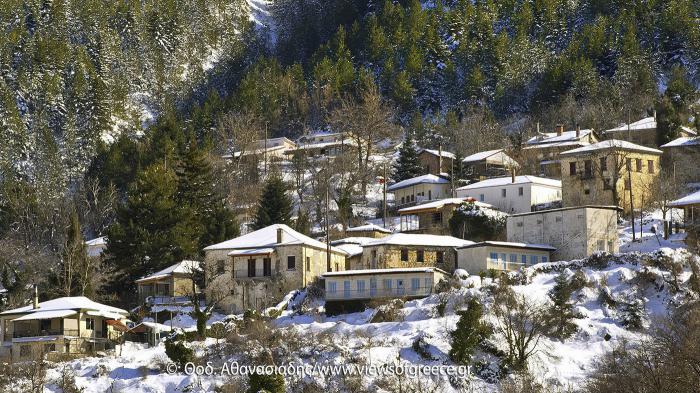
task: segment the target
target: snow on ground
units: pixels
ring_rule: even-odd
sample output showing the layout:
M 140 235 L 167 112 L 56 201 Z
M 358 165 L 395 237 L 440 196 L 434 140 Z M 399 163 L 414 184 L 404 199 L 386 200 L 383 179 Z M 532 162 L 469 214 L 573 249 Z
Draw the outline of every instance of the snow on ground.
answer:
M 628 221 L 623 222 L 618 231 L 620 242 L 620 252 L 649 252 L 664 247 L 676 249 L 685 247 L 684 241 L 685 237 L 684 233 L 678 234 L 674 233 L 669 235 L 669 239 L 664 239 L 663 232 L 664 227 L 662 214 L 660 210 L 656 210 L 645 214 L 642 220 L 636 217 L 634 223 L 635 240 L 633 243 L 632 227 L 632 223 Z M 674 222 L 682 221 L 683 217 L 682 210 L 674 209 L 668 215 L 667 220 L 672 218 Z

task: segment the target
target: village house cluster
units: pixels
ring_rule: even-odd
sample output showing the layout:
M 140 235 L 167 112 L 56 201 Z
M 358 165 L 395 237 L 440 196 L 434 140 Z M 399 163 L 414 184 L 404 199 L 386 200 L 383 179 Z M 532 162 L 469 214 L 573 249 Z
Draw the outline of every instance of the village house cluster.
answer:
M 661 146 L 655 146 L 656 120 L 652 117 L 601 132 L 590 129 L 567 130 L 558 125 L 553 133 L 539 133 L 526 141 L 521 151 L 536 162 L 534 173 L 523 173 L 524 164 L 503 149 L 473 153 L 461 161 L 469 184 L 457 184 L 449 177 L 457 156 L 442 149 L 421 149 L 418 158 L 425 174 L 388 185 L 385 191 L 393 196 L 394 225 L 386 227 L 371 223 L 345 229 L 339 238 L 318 240 L 278 223 L 205 248 L 203 261 L 184 261 L 136 281 L 140 303 L 148 306 L 156 323 L 127 324 L 128 312 L 83 298 L 60 298 L 0 313 L 0 356 L 20 361 L 38 348 L 48 353 L 77 354 L 109 348 L 125 337 L 153 342 L 159 337 L 158 322 L 192 305 L 193 299 L 205 299 L 227 314 L 283 307 L 303 288 L 322 288 L 329 314 L 358 309 L 376 299 L 425 297 L 456 272 L 466 271 L 471 274 L 514 270 L 541 263 L 584 258 L 598 252 L 619 252 L 618 221 L 650 201 L 652 189 L 664 171 L 675 171 L 679 167 L 696 167 L 700 159 L 700 139 L 693 130 L 684 128 L 680 138 Z M 292 141 L 284 137 L 255 142 L 247 149 L 230 154 L 230 158 L 262 153 L 266 160 L 283 160 L 301 154 L 317 157 L 336 157 L 357 143 L 338 133 L 321 133 Z M 484 214 L 504 222 L 505 231 L 497 237 L 477 240 L 455 237 L 449 221 L 464 206 L 476 207 Z M 692 192 L 667 204 L 684 212 L 684 220 L 663 229 L 685 229 L 695 240 L 700 223 L 700 191 Z M 104 238 L 87 241 L 89 256 L 98 258 L 106 246 Z M 684 184 L 700 182 L 700 171 L 678 173 Z M 195 284 L 195 272 L 204 274 L 203 288 Z

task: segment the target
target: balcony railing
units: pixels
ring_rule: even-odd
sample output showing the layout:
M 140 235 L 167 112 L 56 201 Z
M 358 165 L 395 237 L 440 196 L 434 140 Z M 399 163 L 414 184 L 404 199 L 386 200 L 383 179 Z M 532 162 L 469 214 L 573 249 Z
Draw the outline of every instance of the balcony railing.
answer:
M 419 297 L 430 295 L 433 291 L 433 287 L 423 287 L 413 288 L 409 286 L 404 288 L 366 288 L 363 290 L 338 288 L 333 292 L 326 290 L 326 300 L 362 299 L 381 298 Z
M 487 262 L 487 269 L 490 270 L 492 269 L 495 270 L 514 271 L 526 266 L 527 264 L 515 262 L 510 262 L 498 260 L 488 259 Z
M 273 274 L 271 270 L 266 270 L 262 268 L 257 268 L 255 269 L 235 269 L 233 273 L 235 278 L 239 279 L 248 278 L 271 278 Z
M 64 330 L 56 329 L 49 330 L 45 330 L 13 331 L 13 338 L 39 337 L 48 336 L 78 336 L 80 332 L 76 329 L 62 329 Z

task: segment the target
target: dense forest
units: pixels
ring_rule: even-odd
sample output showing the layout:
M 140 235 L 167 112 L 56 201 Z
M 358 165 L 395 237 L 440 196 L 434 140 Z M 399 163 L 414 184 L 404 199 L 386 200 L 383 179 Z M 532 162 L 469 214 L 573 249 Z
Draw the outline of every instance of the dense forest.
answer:
M 269 3 L 269 14 L 253 13 L 246 1 L 202 0 L 133 1 L 83 0 L 6 0 L 0 4 L 0 191 L 0 283 L 9 292 L 2 307 L 21 301 L 28 284 L 39 283 L 44 294 L 119 296 L 125 304 L 130 300 L 123 293 L 133 279 L 187 257 L 197 257 L 204 245 L 233 236 L 240 229 L 235 215 L 255 204 L 265 182 L 258 165 L 223 161 L 220 156 L 265 135 L 298 137 L 313 130 L 332 128 L 381 129 L 372 139 L 409 132 L 421 147 L 448 143 L 460 155 L 509 142 L 514 148 L 540 124 L 545 128 L 560 124 L 601 129 L 657 111 L 671 139 L 680 125 L 697 126 L 696 87 L 700 81 L 700 0 L 583 0 L 423 1 L 277 0 Z M 109 259 L 98 264 L 85 258 L 81 238 L 109 236 Z M 361 167 L 364 178 L 340 177 L 337 219 L 346 214 L 352 186 L 358 181 L 365 185 L 373 168 Z M 320 201 L 315 184 L 298 183 L 296 200 Z M 308 220 L 313 208 L 298 214 Z

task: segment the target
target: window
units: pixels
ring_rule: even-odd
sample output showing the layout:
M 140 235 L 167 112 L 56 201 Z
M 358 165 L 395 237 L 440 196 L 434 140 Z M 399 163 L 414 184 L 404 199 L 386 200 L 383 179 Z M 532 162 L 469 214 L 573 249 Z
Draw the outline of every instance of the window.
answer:
M 345 298 L 349 298 L 350 296 L 351 286 L 351 282 L 349 281 L 345 281 L 343 282 L 344 296 Z
M 507 255 L 505 253 L 501 253 L 500 256 L 500 260 L 504 262 L 507 260 Z
M 625 179 L 624 184 L 625 190 L 629 190 L 631 188 L 631 184 L 630 179 Z
M 247 261 L 248 267 L 248 277 L 255 277 L 256 275 L 256 270 L 255 272 L 256 264 L 256 260 L 254 259 L 250 259 Z
M 225 271 L 225 261 L 223 260 L 217 260 L 217 267 L 216 269 L 217 275 L 220 275 L 224 273 Z
M 587 177 L 592 177 L 592 161 L 590 160 L 585 160 L 584 163 L 584 176 Z
M 611 190 L 612 188 L 611 184 L 611 180 L 606 178 L 607 179 L 603 179 L 603 189 L 606 190 Z
M 523 187 L 519 187 L 518 190 L 518 194 L 519 196 L 523 196 L 524 194 L 524 189 Z
M 523 227 L 524 225 L 525 224 L 521 221 L 516 223 L 516 227 Z
M 534 255 L 530 257 L 530 263 L 533 264 L 533 265 L 538 263 L 538 257 L 535 255 Z
M 419 250 L 416 252 L 416 256 L 417 262 L 424 262 L 424 250 Z
M 636 160 L 636 171 L 638 172 L 642 172 L 642 159 L 638 158 Z
M 399 294 L 403 294 L 404 292 L 405 285 L 404 284 L 404 280 L 402 279 L 397 279 L 396 282 L 396 293 Z
M 424 289 L 427 291 L 431 291 L 432 289 L 432 280 L 429 278 L 425 278 L 424 281 Z
M 408 249 L 401 249 L 400 253 L 401 261 L 408 261 Z
M 296 268 L 296 260 L 295 256 L 288 256 L 287 259 L 287 269 L 290 270 L 295 270 Z
M 442 213 L 440 212 L 436 212 L 438 213 L 433 213 L 431 217 L 432 224 L 441 224 L 442 220 Z
M 392 286 L 392 280 L 390 279 L 384 279 L 383 282 L 383 288 L 384 288 L 386 292 L 391 292 Z
M 264 258 L 263 261 L 263 276 L 271 276 L 271 259 L 269 258 Z M 308 262 L 308 258 L 307 256 L 307 260 Z
M 587 195 L 591 194 L 590 193 L 590 189 L 589 188 L 585 188 L 584 190 L 584 194 Z
M 655 169 L 654 162 L 653 160 L 648 160 L 648 173 L 652 174 L 655 173 Z
M 608 240 L 608 251 L 612 253 L 613 251 L 614 253 L 614 244 L 613 240 Z
M 94 330 L 94 322 L 95 324 L 94 318 L 86 318 L 85 321 L 86 330 Z
M 494 252 L 493 252 L 491 253 L 490 254 L 490 259 L 495 261 L 498 260 L 498 254 Z
M 607 161 L 606 157 L 601 157 L 600 160 L 600 167 L 601 171 L 607 171 Z
M 436 254 L 436 262 L 439 264 L 443 264 L 444 262 L 444 251 L 437 251 Z
M 428 193 L 428 199 L 431 200 L 432 200 L 432 190 L 429 190 Z
M 360 294 L 364 294 L 365 288 L 365 282 L 364 280 L 360 280 L 356 282 L 357 288 L 357 292 Z
M 30 356 L 31 350 L 31 349 L 30 345 L 21 345 L 20 348 L 20 357 L 26 357 Z
M 412 278 L 411 281 L 411 288 L 413 292 L 417 292 L 419 290 L 420 286 L 420 279 L 418 278 Z
M 541 259 L 542 262 L 544 263 L 548 262 L 548 256 L 542 256 Z
M 570 162 L 569 165 L 569 172 L 571 176 L 575 176 L 576 174 L 576 162 Z
M 555 218 L 555 222 L 562 222 L 563 220 L 564 219 L 560 216 L 556 216 Z
M 522 264 L 526 264 L 527 262 L 527 255 L 523 255 L 525 254 L 521 255 L 521 262 Z
M 311 264 L 310 257 L 307 256 L 306 259 L 306 271 L 309 272 L 311 271 Z
M 411 196 L 411 202 L 414 202 L 415 200 L 415 196 L 413 193 Z
M 401 198 L 401 204 L 405 204 L 405 198 L 403 195 Z
M 502 197 L 505 198 L 507 196 L 507 192 L 506 189 L 502 189 L 501 192 Z
M 480 194 L 479 196 L 479 200 L 482 202 L 486 201 L 485 200 L 485 196 L 484 194 Z
M 516 263 L 518 259 L 517 256 L 517 254 L 510 254 L 510 262 L 512 263 Z
M 376 278 L 370 278 L 370 296 L 375 296 L 377 291 L 377 283 Z
M 626 167 L 627 171 L 631 171 L 632 169 L 632 160 L 631 158 L 627 158 L 626 161 Z

